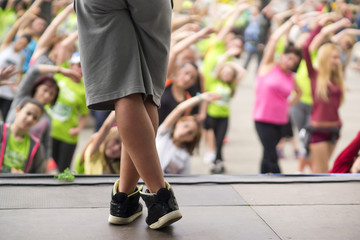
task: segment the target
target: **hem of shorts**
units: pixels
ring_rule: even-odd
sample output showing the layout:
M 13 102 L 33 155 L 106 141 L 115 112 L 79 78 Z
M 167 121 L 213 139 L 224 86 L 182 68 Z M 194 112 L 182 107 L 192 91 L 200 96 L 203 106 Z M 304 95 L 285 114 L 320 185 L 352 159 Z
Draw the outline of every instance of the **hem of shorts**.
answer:
M 144 101 L 148 96 L 152 96 L 152 100 L 158 108 L 160 105 L 160 98 L 162 97 L 154 93 L 155 92 L 151 93 L 146 92 L 143 88 L 134 88 L 127 91 L 118 91 L 116 92 L 99 95 L 98 96 L 87 99 L 87 106 L 89 109 L 96 110 L 114 110 L 114 107 L 109 107 L 114 104 L 110 104 L 108 103 L 124 97 L 128 96 L 132 94 L 140 93 L 144 95 Z
M 69 141 L 69 139 L 65 139 L 61 137 L 63 136 L 56 136 L 55 135 L 51 136 L 51 137 L 59 141 L 65 142 L 65 143 L 69 144 L 76 145 L 78 141 L 78 138 L 77 138 L 74 140 Z

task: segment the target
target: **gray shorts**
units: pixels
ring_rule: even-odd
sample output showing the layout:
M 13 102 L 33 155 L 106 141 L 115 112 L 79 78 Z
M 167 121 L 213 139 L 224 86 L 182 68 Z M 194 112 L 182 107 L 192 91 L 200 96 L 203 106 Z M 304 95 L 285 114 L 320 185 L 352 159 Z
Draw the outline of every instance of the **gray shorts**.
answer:
M 166 79 L 171 30 L 171 0 L 75 0 L 74 7 L 77 16 L 79 36 L 79 47 L 86 92 L 86 100 L 88 108 L 96 110 L 114 110 L 114 100 L 136 93 L 142 93 L 144 98 L 151 96 L 154 103 L 159 106 Z

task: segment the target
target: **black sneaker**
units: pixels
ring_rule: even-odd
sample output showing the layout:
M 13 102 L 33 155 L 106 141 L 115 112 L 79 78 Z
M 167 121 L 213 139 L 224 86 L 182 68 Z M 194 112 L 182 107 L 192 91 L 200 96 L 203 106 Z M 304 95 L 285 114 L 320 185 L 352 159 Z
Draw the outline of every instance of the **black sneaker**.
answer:
M 146 219 L 146 223 L 148 224 L 151 229 L 157 229 L 165 227 L 177 221 L 183 217 L 180 211 L 175 197 L 170 185 L 166 181 L 166 188 L 162 188 L 155 194 L 149 193 L 149 191 L 145 192 L 140 192 L 141 196 L 145 203 L 148 209 L 148 215 Z
M 137 187 L 133 193 L 129 195 L 122 192 L 118 192 L 119 180 L 115 182 L 114 187 L 112 191 L 112 198 L 110 204 L 110 214 L 108 220 L 109 223 L 119 225 L 128 224 L 132 222 L 142 214 L 142 205 L 139 201 L 140 195 L 140 191 L 142 190 L 142 186 L 138 189 Z

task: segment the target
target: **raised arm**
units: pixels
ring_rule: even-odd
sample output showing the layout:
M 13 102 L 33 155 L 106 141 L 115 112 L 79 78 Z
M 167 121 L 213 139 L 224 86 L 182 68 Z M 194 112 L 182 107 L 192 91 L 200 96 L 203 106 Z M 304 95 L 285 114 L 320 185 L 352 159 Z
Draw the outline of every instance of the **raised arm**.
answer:
M 325 21 L 318 21 L 319 25 L 324 26 L 314 39 L 309 47 L 310 51 L 313 51 L 319 48 L 328 37 L 332 34 L 343 28 L 350 27 L 351 23 L 347 18 L 343 18 L 335 22 L 325 26 L 326 22 L 330 21 L 334 19 L 331 14 Z
M 30 8 L 24 15 L 17 20 L 6 35 L 0 47 L 0 51 L 2 51 L 10 45 L 14 40 L 20 28 L 20 27 L 23 23 L 30 22 L 32 18 L 32 14 L 30 14 L 30 10 L 31 12 Z
M 36 14 L 38 14 L 41 10 L 41 8 L 40 8 L 43 1 L 44 0 L 35 0 L 30 7 L 24 14 L 21 18 L 31 19 L 32 20 L 35 18 L 36 18 Z M 19 34 L 21 35 L 28 32 L 27 29 L 31 22 L 31 21 L 23 21 L 20 26 L 18 35 Z
M 74 52 L 68 50 L 73 48 L 71 47 L 74 47 L 75 42 L 78 38 L 78 31 L 75 31 L 75 32 L 71 34 L 63 40 L 60 43 L 59 49 L 59 53 L 57 56 L 56 61 L 56 65 L 60 65 L 71 57 L 72 56 L 68 54 Z
M 247 72 L 245 68 L 244 68 L 239 64 L 235 62 L 230 62 L 226 63 L 228 64 L 234 68 L 236 72 L 236 77 L 234 81 L 235 85 L 238 85 L 241 81 Z
M 41 75 L 42 74 L 51 74 L 60 73 L 67 77 L 77 80 L 79 80 L 81 79 L 81 75 L 75 71 L 71 70 L 72 69 L 65 68 L 58 66 L 51 65 L 39 64 L 38 67 Z
M 10 111 L 6 120 L 6 122 L 12 122 L 14 117 L 14 114 L 10 113 L 22 100 L 25 97 L 31 97 L 31 94 L 34 83 L 41 75 L 48 74 L 61 73 L 70 72 L 70 70 L 68 69 L 63 68 L 51 65 L 34 65 L 33 67 L 29 68 L 28 72 L 25 75 L 18 87 L 18 89 L 11 106 Z
M 218 33 L 217 37 L 218 41 L 222 41 L 229 32 L 230 32 L 234 25 L 237 19 L 242 12 L 249 8 L 249 4 L 242 2 L 244 1 L 240 1 L 235 5 L 235 9 L 234 12 L 230 17 L 226 23 L 225 26 L 221 27 L 221 28 Z
M 272 66 L 275 62 L 274 56 L 275 56 L 276 47 L 277 43 L 282 36 L 290 30 L 290 29 L 297 20 L 297 16 L 294 16 L 288 20 L 284 23 L 272 33 L 264 50 L 264 54 L 259 67 L 259 74 L 265 74 Z
M 5 9 L 10 9 L 14 8 L 15 4 L 15 0 L 8 0 L 7 4 L 6 5 Z
M 213 28 L 209 27 L 206 27 L 195 33 L 190 35 L 190 36 L 177 43 L 171 48 L 169 56 L 168 73 L 168 78 L 172 75 L 175 70 L 176 66 L 175 67 L 177 57 L 183 50 L 187 48 L 200 39 L 208 37 L 208 35 L 214 32 Z
M 190 35 L 190 36 L 175 44 L 172 49 L 170 53 L 171 54 L 177 55 L 178 54 L 185 49 L 194 43 L 203 38 L 207 38 L 209 34 L 213 33 L 214 31 L 214 29 L 210 27 L 206 27 L 198 31 Z
M 306 63 L 307 68 L 310 79 L 316 74 L 316 71 L 313 66 L 311 58 L 310 48 L 309 47 L 311 43 L 316 36 L 321 30 L 322 26 L 321 25 L 317 25 L 311 32 L 310 35 L 306 41 L 303 47 L 303 58 Z
M 273 18 L 273 19 L 277 25 L 281 25 L 284 21 L 287 18 L 291 16 L 295 13 L 295 10 L 293 9 L 289 9 L 285 11 L 281 11 L 275 14 Z
M 172 21 L 171 30 L 173 31 L 186 24 L 200 21 L 201 20 L 201 16 L 195 15 L 187 15 L 189 16 L 177 17 L 173 17 Z
M 198 32 L 200 29 L 200 25 L 195 23 L 188 23 L 181 27 L 171 33 L 171 47 L 170 49 L 177 43 L 188 37 L 194 33 L 194 32 Z
M 59 14 L 58 14 L 48 27 L 46 29 L 42 35 L 39 40 L 36 48 L 32 57 L 36 59 L 40 56 L 45 52 L 48 51 L 51 45 L 52 39 L 55 35 L 58 27 L 66 18 L 72 11 L 73 13 L 73 6 L 74 5 L 70 4 Z
M 99 130 L 94 136 L 92 139 L 92 147 L 90 151 L 91 156 L 92 155 L 98 151 L 100 146 L 104 141 L 111 128 L 112 128 L 115 122 L 115 111 L 112 111 L 106 119 L 103 124 Z
M 336 34 L 331 37 L 331 41 L 335 43 L 338 43 L 343 37 L 347 35 L 356 36 L 360 36 L 360 29 L 352 28 L 347 28 L 343 30 Z
M 234 56 L 234 55 L 238 53 L 236 52 L 232 49 L 230 49 L 227 51 L 220 57 L 216 66 L 213 73 L 214 77 L 214 78 L 218 78 L 221 70 L 224 64 L 228 64 L 232 67 L 233 67 L 236 72 L 236 77 L 235 82 L 236 86 L 241 80 L 246 73 L 246 70 L 239 64 L 235 62 L 229 61 L 228 60 L 229 58 Z
M 218 100 L 222 97 L 216 93 L 206 92 L 196 96 L 195 96 L 182 102 L 178 105 L 176 107 L 165 119 L 162 124 L 162 131 L 165 132 L 170 128 L 174 126 L 178 120 L 186 110 L 186 109 L 191 108 L 199 104 L 203 101 L 210 102 L 216 100 Z

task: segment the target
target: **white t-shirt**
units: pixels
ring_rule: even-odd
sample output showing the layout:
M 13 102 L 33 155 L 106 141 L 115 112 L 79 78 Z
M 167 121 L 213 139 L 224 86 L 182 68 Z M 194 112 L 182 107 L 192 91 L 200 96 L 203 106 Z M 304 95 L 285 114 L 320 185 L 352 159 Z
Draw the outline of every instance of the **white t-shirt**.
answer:
M 0 51 L 0 70 L 4 67 L 8 67 L 12 65 L 16 66 L 16 71 L 20 71 L 22 67 L 21 64 L 25 55 L 21 52 L 23 51 L 15 52 L 14 49 L 14 43 L 12 43 L 9 47 L 5 48 L 1 53 Z M 6 85 L 0 87 L 0 96 L 3 98 L 11 100 L 15 97 L 15 93 L 10 86 Z M 16 83 L 18 77 L 19 76 L 15 75 L 7 80 Z
M 162 169 L 164 173 L 188 174 L 190 174 L 190 155 L 188 151 L 184 148 L 179 148 L 172 143 L 171 136 L 172 128 L 171 128 L 164 132 L 162 132 L 162 125 L 160 125 L 158 129 L 156 140 L 156 145 Z

